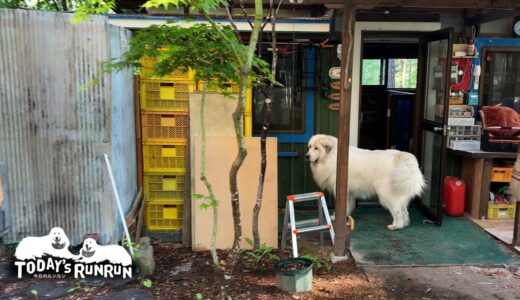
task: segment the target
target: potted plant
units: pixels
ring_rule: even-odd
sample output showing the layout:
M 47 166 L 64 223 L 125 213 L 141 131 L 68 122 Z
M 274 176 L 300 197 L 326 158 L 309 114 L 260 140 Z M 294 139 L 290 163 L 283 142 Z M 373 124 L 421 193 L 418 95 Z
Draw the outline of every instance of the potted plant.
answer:
M 294 258 L 284 259 L 277 262 L 274 267 L 276 278 L 279 288 L 285 291 L 300 292 L 312 290 L 312 273 L 313 261 L 307 258 L 299 257 L 301 258 Z

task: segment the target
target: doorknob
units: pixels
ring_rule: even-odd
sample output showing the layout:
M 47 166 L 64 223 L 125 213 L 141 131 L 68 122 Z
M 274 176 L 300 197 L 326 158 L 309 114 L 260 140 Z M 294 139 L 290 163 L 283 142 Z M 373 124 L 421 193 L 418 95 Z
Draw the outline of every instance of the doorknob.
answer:
M 435 132 L 442 132 L 443 131 L 443 127 L 434 127 L 433 130 Z

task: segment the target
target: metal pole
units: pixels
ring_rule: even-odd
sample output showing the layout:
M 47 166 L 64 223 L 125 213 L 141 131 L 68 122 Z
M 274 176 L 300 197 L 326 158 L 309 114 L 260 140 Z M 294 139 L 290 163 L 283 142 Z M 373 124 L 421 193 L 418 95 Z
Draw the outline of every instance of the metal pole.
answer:
M 124 227 L 125 235 L 130 245 L 129 249 L 132 256 L 133 258 L 134 254 L 133 248 L 131 245 L 131 241 L 130 236 L 123 211 L 120 201 L 119 195 L 118 192 L 113 174 L 108 156 L 108 154 L 104 154 L 104 156 L 109 174 L 109 175 L 114 193 L 116 200 L 118 208 L 119 213 Z

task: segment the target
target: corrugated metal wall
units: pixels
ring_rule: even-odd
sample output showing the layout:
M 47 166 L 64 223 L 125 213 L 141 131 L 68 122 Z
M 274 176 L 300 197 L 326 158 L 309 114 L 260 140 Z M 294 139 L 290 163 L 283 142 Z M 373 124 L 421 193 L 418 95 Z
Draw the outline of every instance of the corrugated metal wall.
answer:
M 119 221 L 102 153 L 111 153 L 119 191 L 125 207 L 129 207 L 136 192 L 134 120 L 133 112 L 129 112 L 133 106 L 133 83 L 130 71 L 105 77 L 100 84 L 87 89 L 81 89 L 100 69 L 100 63 L 121 52 L 130 36 L 126 29 L 111 28 L 104 17 L 95 17 L 91 20 L 80 24 L 71 24 L 72 15 L 37 11 L 0 9 L 0 161 L 6 162 L 12 226 L 5 240 L 8 243 L 16 242 L 29 235 L 44 235 L 54 226 L 62 226 L 73 244 L 81 243 L 84 233 L 99 233 L 103 243 L 119 238 L 121 230 L 116 225 Z

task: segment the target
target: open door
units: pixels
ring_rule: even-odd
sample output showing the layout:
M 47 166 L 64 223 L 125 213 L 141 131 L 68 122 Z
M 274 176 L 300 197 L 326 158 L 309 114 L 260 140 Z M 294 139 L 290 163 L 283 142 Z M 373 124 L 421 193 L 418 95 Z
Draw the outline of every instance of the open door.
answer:
M 442 204 L 444 169 L 446 157 L 446 141 L 448 106 L 449 96 L 453 27 L 437 31 L 426 33 L 423 40 L 423 58 L 425 59 L 423 77 L 423 113 L 421 123 L 422 138 L 421 149 L 421 167 L 428 186 L 422 197 L 418 202 L 418 206 L 431 221 L 440 226 L 442 222 Z

